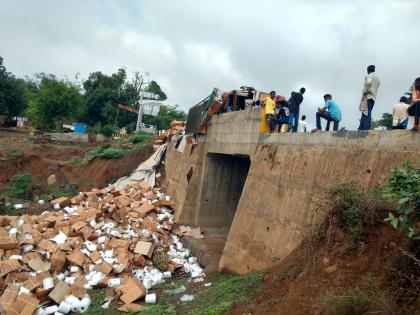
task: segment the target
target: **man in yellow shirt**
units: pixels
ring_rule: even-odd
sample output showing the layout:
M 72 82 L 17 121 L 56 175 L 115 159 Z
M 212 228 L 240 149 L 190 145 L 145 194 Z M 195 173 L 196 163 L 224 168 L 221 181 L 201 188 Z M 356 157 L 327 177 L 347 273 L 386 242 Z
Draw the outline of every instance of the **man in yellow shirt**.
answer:
M 264 109 L 266 117 L 266 119 L 268 123 L 270 131 L 270 133 L 274 131 L 275 127 L 275 120 L 274 122 L 275 114 L 275 106 L 276 106 L 275 102 L 276 92 L 271 90 L 270 95 L 270 96 L 265 98 L 264 101 Z

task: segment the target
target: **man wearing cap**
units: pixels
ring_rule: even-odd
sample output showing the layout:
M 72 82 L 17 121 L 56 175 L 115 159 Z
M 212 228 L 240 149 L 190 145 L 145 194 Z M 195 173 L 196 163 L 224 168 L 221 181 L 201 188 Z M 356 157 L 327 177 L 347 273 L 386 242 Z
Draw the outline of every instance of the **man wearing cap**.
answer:
M 373 64 L 367 67 L 367 73 L 365 80 L 362 98 L 359 109 L 362 113 L 360 121 L 359 130 L 371 130 L 371 124 L 372 118 L 371 114 L 374 106 L 380 84 L 380 80 L 376 73 L 376 68 Z

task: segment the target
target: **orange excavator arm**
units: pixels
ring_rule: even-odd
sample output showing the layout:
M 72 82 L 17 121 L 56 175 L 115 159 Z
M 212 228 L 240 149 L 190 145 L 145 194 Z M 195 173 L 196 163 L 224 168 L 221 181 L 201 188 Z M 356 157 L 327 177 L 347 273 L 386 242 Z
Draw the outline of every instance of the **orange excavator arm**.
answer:
M 132 108 L 128 106 L 122 104 L 118 104 L 118 108 L 125 110 L 129 112 L 135 113 L 138 114 L 138 110 Z

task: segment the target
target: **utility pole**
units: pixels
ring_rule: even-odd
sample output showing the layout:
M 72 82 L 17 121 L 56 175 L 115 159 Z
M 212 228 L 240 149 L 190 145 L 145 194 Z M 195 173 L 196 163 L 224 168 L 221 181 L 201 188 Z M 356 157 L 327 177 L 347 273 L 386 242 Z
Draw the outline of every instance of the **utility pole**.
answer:
M 140 128 L 142 121 L 143 107 L 142 102 L 143 98 L 143 94 L 141 91 L 140 93 L 139 110 L 138 115 L 136 128 L 136 132 L 140 130 L 142 128 Z
M 142 101 L 143 99 L 143 91 L 140 91 L 139 111 L 138 114 L 138 115 L 136 127 L 136 132 L 140 130 L 141 128 L 142 121 L 143 109 Z M 145 74 L 145 78 L 147 78 L 149 77 L 149 73 L 147 71 Z M 145 84 L 148 85 L 148 83 Z

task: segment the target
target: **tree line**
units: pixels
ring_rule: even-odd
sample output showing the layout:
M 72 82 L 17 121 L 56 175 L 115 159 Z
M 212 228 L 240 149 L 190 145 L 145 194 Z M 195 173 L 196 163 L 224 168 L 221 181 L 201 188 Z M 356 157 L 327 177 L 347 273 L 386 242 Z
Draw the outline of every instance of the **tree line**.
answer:
M 135 114 L 118 109 L 117 105 L 121 103 L 138 110 L 139 92 L 144 91 L 150 92 L 160 95 L 160 101 L 166 100 L 167 96 L 156 81 L 146 82 L 144 75 L 139 72 L 134 72 L 132 79 L 128 78 L 126 69 L 122 68 L 110 75 L 105 74 L 99 71 L 91 73 L 86 80 L 80 80 L 77 75 L 73 81 L 68 79 L 60 79 L 51 74 L 39 73 L 30 78 L 18 78 L 6 69 L 0 55 L 0 115 L 8 116 L 9 122 L 12 116 L 24 116 L 30 120 L 33 127 L 44 130 L 60 130 L 63 124 L 78 121 L 85 122 L 91 127 L 91 131 L 109 134 L 116 131 L 121 127 L 125 127 L 130 131 L 134 130 L 137 118 Z M 144 115 L 143 123 L 156 125 L 158 129 L 167 129 L 172 120 L 186 120 L 186 113 L 176 105 L 162 105 L 158 117 Z

